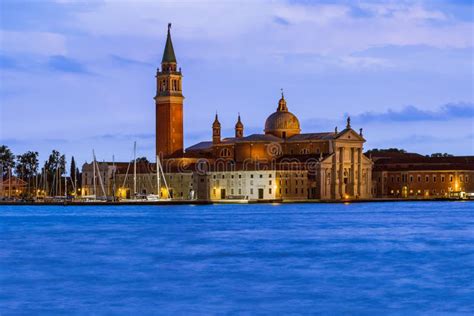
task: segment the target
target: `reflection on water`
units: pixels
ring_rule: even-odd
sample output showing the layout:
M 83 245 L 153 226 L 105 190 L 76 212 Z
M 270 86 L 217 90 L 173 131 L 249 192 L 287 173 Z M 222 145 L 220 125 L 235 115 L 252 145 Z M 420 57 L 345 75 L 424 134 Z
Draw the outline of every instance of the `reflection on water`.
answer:
M 170 206 L 117 206 L 58 207 L 0 206 L 0 315 L 15 312 L 39 314 L 64 313 L 94 313 L 201 314 L 258 312 L 263 314 L 286 313 L 402 313 L 407 312 L 474 313 L 474 203 L 450 202 L 329 204 Z

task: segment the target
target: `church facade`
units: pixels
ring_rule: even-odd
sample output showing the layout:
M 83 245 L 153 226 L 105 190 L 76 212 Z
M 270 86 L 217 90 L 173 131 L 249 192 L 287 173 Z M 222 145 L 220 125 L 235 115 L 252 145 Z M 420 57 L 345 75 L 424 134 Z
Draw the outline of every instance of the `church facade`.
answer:
M 156 74 L 156 154 L 161 157 L 167 174 L 182 173 L 192 173 L 196 198 L 216 200 L 238 198 L 267 200 L 276 199 L 290 200 L 315 199 L 328 200 L 351 199 L 367 199 L 372 197 L 372 161 L 363 154 L 363 146 L 365 142 L 361 129 L 357 132 L 353 129 L 349 117 L 345 129 L 326 132 L 302 132 L 298 117 L 292 113 L 282 92 L 275 111 L 269 115 L 264 124 L 263 133 L 246 135 L 243 120 L 238 115 L 232 137 L 222 137 L 221 126 L 217 113 L 210 127 L 210 140 L 201 142 L 184 149 L 182 76 L 172 44 L 170 28 L 168 24 L 168 33 L 161 65 Z

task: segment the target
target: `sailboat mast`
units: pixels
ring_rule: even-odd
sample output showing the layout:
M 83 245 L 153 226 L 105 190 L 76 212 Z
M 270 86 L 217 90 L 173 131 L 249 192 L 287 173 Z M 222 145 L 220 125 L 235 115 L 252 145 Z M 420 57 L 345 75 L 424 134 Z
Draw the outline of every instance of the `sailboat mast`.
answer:
M 113 154 L 112 159 L 113 163 L 113 167 L 112 171 L 113 173 L 112 177 L 113 175 L 112 181 L 113 179 L 112 194 L 112 200 L 115 201 L 116 184 L 115 179 L 116 181 L 115 174 L 115 159 Z
M 136 199 L 137 192 L 136 189 L 136 181 L 137 183 L 136 170 L 136 141 L 134 143 L 134 199 Z
M 96 196 L 96 169 L 95 169 L 96 167 L 95 154 L 93 149 L 93 160 L 92 164 L 93 168 L 93 188 L 94 196 Z
M 169 198 L 169 188 L 167 184 L 165 175 L 161 164 L 160 160 L 158 160 L 158 166 L 162 176 L 163 176 L 163 179 L 167 194 L 168 195 L 167 198 Z
M 161 196 L 160 195 L 161 192 L 160 187 L 160 182 L 159 165 L 159 157 L 157 154 L 156 159 L 156 169 L 157 185 L 157 192 L 158 198 L 159 200 Z

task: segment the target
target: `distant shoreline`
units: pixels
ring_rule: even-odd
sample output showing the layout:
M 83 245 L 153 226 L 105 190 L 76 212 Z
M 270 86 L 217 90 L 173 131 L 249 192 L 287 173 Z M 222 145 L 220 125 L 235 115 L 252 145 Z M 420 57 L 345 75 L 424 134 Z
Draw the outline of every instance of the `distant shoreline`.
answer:
M 250 200 L 252 201 L 244 200 L 185 200 L 163 201 L 145 201 L 133 202 L 129 201 L 125 202 L 82 202 L 78 201 L 56 202 L 22 202 L 0 201 L 0 207 L 5 205 L 6 206 L 131 206 L 129 205 L 140 206 L 144 205 L 148 206 L 153 205 L 157 206 L 162 205 L 200 205 L 223 204 L 330 204 L 363 203 L 392 202 L 446 202 L 467 201 L 474 202 L 474 200 L 464 199 L 437 198 L 429 199 L 390 198 L 389 198 L 377 198 L 373 199 L 336 200 Z

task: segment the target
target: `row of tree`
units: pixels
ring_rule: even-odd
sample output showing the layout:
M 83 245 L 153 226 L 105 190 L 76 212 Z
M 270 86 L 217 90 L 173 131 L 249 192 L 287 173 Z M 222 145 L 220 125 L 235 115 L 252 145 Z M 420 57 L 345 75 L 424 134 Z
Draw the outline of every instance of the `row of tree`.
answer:
M 381 149 L 375 148 L 365 152 L 365 155 L 369 156 L 370 155 L 380 153 L 396 153 L 405 154 L 408 152 L 407 151 L 403 149 L 395 148 Z M 433 153 L 430 155 L 426 155 L 426 157 L 453 157 L 453 155 L 452 154 L 444 153 Z
M 81 174 L 75 163 L 74 157 L 71 158 L 69 176 L 66 176 L 66 156 L 58 151 L 53 150 L 41 169 L 39 169 L 39 156 L 38 152 L 30 151 L 20 155 L 14 155 L 10 149 L 3 144 L 0 148 L 0 176 L 2 181 L 10 177 L 15 176 L 27 183 L 27 188 L 25 192 L 25 196 L 31 196 L 40 193 L 44 195 L 64 195 L 66 187 L 69 195 L 76 192 L 81 182 Z

